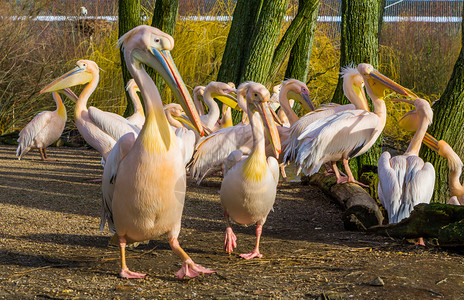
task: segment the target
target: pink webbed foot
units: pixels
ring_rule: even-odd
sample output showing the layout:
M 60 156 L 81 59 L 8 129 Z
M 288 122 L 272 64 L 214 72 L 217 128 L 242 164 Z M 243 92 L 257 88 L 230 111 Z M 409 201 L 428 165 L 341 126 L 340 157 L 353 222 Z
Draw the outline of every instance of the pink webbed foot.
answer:
M 120 277 L 128 279 L 141 279 L 146 277 L 146 274 L 139 273 L 133 272 L 128 269 L 121 269 L 120 273 Z
M 258 251 L 252 251 L 254 252 L 243 254 L 238 255 L 240 256 L 240 257 L 248 260 L 254 258 L 262 258 L 263 255 Z
M 420 239 L 419 237 L 416 243 L 416 245 L 421 246 L 426 246 L 424 241 L 422 237 Z
M 224 250 L 230 254 L 237 246 L 236 240 L 238 240 L 233 232 L 231 227 L 227 227 L 225 236 L 224 249 Z
M 183 279 L 186 276 L 190 278 L 193 278 L 201 274 L 213 273 L 216 271 L 205 268 L 200 265 L 196 264 L 190 259 L 188 259 L 182 263 L 182 267 L 181 268 L 176 274 L 176 275 L 179 279 Z
M 337 184 L 341 184 L 350 182 L 353 183 L 357 184 L 362 187 L 366 187 L 365 188 L 369 187 L 369 186 L 360 182 L 356 180 L 350 180 L 349 177 L 341 177 L 341 178 L 337 180 Z

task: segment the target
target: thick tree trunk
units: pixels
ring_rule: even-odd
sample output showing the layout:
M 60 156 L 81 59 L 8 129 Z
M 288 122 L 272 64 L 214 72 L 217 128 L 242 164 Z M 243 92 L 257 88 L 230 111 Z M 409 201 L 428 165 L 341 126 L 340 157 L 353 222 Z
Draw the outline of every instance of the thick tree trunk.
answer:
M 155 27 L 172 36 L 174 35 L 178 12 L 179 6 L 179 0 L 156 0 L 152 19 L 151 26 Z M 150 73 L 154 75 L 154 81 L 161 95 L 164 95 L 164 91 L 166 87 L 164 80 L 160 75 L 151 70 L 150 69 Z
M 435 103 L 433 107 L 434 113 L 433 122 L 429 129 L 429 133 L 439 140 L 445 140 L 461 158 L 464 158 L 464 59 L 463 46 L 454 67 L 453 72 L 446 88 L 439 101 Z M 449 193 L 448 176 L 449 172 L 447 160 L 442 158 L 435 152 L 426 147 L 422 147 L 421 152 L 421 157 L 434 165 L 436 173 L 436 180 L 435 189 L 432 202 L 437 202 L 446 203 L 449 198 Z M 462 30 L 462 45 L 464 45 L 464 21 L 461 26 Z
M 224 82 L 234 82 L 237 86 L 240 82 L 244 61 L 244 59 L 249 48 L 251 34 L 257 23 L 263 0 L 238 0 L 235 7 L 233 18 L 222 59 L 221 65 L 218 74 L 217 80 Z
M 310 184 L 316 185 L 325 193 L 336 200 L 345 210 L 343 217 L 343 221 L 345 229 L 350 230 L 356 230 L 365 231 L 370 227 L 382 224 L 384 218 L 376 201 L 362 188 L 358 185 L 353 183 L 340 184 L 336 184 L 336 178 L 334 175 L 326 176 L 326 174 L 318 173 L 311 176 L 309 180 Z
M 376 68 L 378 64 L 378 42 L 379 10 L 380 6 L 378 0 L 342 0 L 342 7 L 341 43 L 340 56 L 340 67 L 344 67 L 352 63 L 356 65 L 360 63 L 370 63 Z M 371 149 L 365 154 L 350 161 L 351 170 L 356 178 L 364 165 L 376 165 L 381 153 L 381 136 Z M 342 80 L 340 76 L 332 101 L 335 103 L 344 104 L 350 103 L 343 93 Z
M 140 0 L 119 0 L 119 8 L 118 12 L 119 18 L 119 30 L 118 37 L 120 37 L 127 32 L 137 26 L 141 25 L 140 4 Z M 131 75 L 127 69 L 124 58 L 123 52 L 121 50 L 120 54 L 121 60 L 121 64 L 123 80 L 124 84 L 125 84 L 131 79 Z M 126 91 L 127 106 L 123 116 L 128 116 L 134 113 L 134 109 L 132 103 L 127 92 Z
M 273 60 L 270 69 L 267 81 L 267 85 L 271 83 L 275 80 L 279 70 L 284 62 L 286 56 L 290 53 L 289 61 L 286 69 L 285 78 L 294 78 L 306 83 L 314 37 L 314 33 L 316 26 L 317 16 L 320 4 L 319 0 L 299 0 L 298 13 L 290 25 L 275 51 Z
M 262 8 L 257 22 L 251 36 L 251 40 L 249 52 L 245 57 L 246 64 L 240 79 L 240 82 L 249 81 L 249 80 L 264 84 L 266 84 L 267 79 L 280 31 L 288 5 L 288 0 L 264 0 Z

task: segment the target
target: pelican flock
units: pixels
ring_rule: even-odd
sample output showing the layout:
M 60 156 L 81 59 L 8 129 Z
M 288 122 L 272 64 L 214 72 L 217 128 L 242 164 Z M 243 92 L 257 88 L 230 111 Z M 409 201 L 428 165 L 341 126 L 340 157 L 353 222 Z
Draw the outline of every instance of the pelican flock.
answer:
M 95 62 L 83 59 L 76 62 L 76 67 L 59 77 L 42 89 L 39 93 L 51 93 L 58 109 L 40 113 L 21 131 L 16 155 L 21 159 L 31 148 L 39 148 L 42 160 L 48 160 L 44 149 L 60 137 L 67 119 L 66 109 L 58 93 L 63 93 L 75 101 L 74 118 L 77 129 L 87 143 L 101 154 L 105 162 L 102 180 L 102 201 L 100 231 L 107 225 L 113 236 L 111 240 L 119 246 L 120 260 L 120 278 L 143 278 L 147 275 L 130 270 L 126 261 L 126 245 L 167 235 L 172 252 L 181 259 L 181 268 L 176 274 L 179 279 L 215 272 L 196 263 L 180 246 L 179 237 L 187 186 L 187 174 L 199 184 L 206 177 L 218 171 L 223 176 L 219 193 L 226 224 L 224 250 L 231 255 L 237 246 L 237 238 L 232 229 L 232 221 L 240 225 L 256 225 L 256 240 L 254 250 L 238 256 L 245 259 L 261 258 L 260 243 L 263 227 L 276 201 L 280 172 L 285 180 L 284 165 L 296 163 L 298 170 L 308 175 L 316 173 L 324 163 L 335 175 L 338 184 L 353 183 L 363 185 L 355 179 L 348 165 L 349 159 L 367 153 L 383 131 L 388 116 L 384 99 L 386 89 L 411 99 L 392 100 L 413 104 L 416 108 L 400 119 L 400 125 L 409 127 L 416 132 L 405 153 L 394 157 L 384 151 L 378 162 L 378 196 L 388 215 L 390 223 L 396 223 L 409 216 L 415 204 L 430 202 L 435 182 L 434 166 L 418 157 L 422 142 L 448 160 L 450 197 L 449 204 L 464 205 L 464 185 L 460 183 L 463 165 L 462 160 L 445 141 L 438 141 L 426 132 L 434 116 L 429 103 L 380 73 L 367 63 L 342 68 L 343 92 L 352 104 L 342 105 L 330 103 L 315 108 L 306 84 L 295 79 L 287 79 L 274 87 L 272 98 L 267 87 L 255 82 L 243 82 L 236 90 L 233 84 L 213 81 L 205 86 L 197 86 L 193 91 L 193 101 L 169 52 L 174 48 L 174 38 L 152 26 L 140 25 L 120 37 L 118 45 L 123 52 L 127 67 L 133 78 L 127 84 L 126 88 L 134 106 L 134 113 L 127 118 L 86 105 L 89 99 L 98 87 L 100 69 Z M 145 66 L 149 66 L 162 76 L 172 91 L 177 103 L 164 104 L 153 80 L 145 70 Z M 242 122 L 233 126 L 230 109 L 243 110 Z M 300 118 L 291 106 L 295 101 L 300 103 L 305 114 Z M 78 97 L 68 88 L 79 85 L 85 86 Z M 341 160 L 347 176 L 340 172 L 335 164 Z M 370 111 L 366 94 L 371 98 L 374 110 Z M 277 116 L 271 107 L 281 106 Z M 214 99 L 223 102 L 222 112 Z

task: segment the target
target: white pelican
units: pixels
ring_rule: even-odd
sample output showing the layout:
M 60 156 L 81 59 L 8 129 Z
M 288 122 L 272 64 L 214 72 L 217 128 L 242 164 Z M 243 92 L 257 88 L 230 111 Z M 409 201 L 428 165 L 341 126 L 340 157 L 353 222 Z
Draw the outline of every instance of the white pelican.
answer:
M 203 126 L 213 131 L 217 130 L 221 127 L 217 122 L 221 114 L 219 108 L 217 104 L 213 98 L 215 98 L 229 106 L 237 107 L 235 98 L 229 95 L 229 93 L 235 92 L 235 88 L 233 88 L 227 84 L 222 82 L 218 82 L 212 81 L 205 87 L 203 95 L 203 99 L 205 103 L 208 108 L 208 113 L 204 115 L 200 116 Z
M 424 139 L 424 143 L 433 150 L 448 161 L 449 173 L 449 186 L 451 197 L 448 202 L 448 204 L 459 205 L 464 205 L 464 184 L 460 184 L 460 179 L 462 172 L 463 167 L 463 163 L 459 156 L 457 155 L 448 143 L 443 140 L 438 141 L 433 137 L 426 133 Z
M 296 161 L 299 171 L 302 169 L 306 175 L 311 175 L 317 172 L 323 164 L 331 162 L 337 177 L 337 183 L 350 182 L 355 182 L 362 185 L 355 180 L 348 164 L 348 159 L 361 155 L 368 151 L 375 142 L 381 133 L 385 125 L 386 119 L 386 107 L 383 99 L 385 90 L 390 89 L 402 95 L 409 95 L 416 96 L 409 91 L 378 72 L 370 64 L 361 64 L 356 67 L 363 78 L 366 86 L 366 90 L 374 105 L 374 112 L 369 112 L 363 109 L 351 110 L 342 111 L 317 120 L 308 125 L 298 138 L 301 142 L 297 152 Z M 334 163 L 342 159 L 348 178 L 342 177 L 338 173 Z
M 449 186 L 451 198 L 449 199 L 448 204 L 459 205 L 464 205 L 464 185 L 460 183 L 460 179 L 463 167 L 463 163 L 459 156 L 454 151 L 450 145 L 444 140 L 437 141 L 434 137 L 427 133 L 425 133 L 423 143 L 436 152 L 448 161 L 449 173 Z M 399 122 L 400 126 L 410 131 L 416 131 L 420 124 L 420 117 L 416 110 L 411 110 L 402 117 Z M 433 106 L 437 100 L 430 105 Z
M 381 156 L 378 163 L 378 175 L 379 179 L 378 190 L 379 200 L 388 212 L 389 219 L 389 223 L 397 223 L 409 216 L 415 205 L 422 203 L 429 203 L 433 193 L 435 181 L 435 171 L 432 164 L 426 163 L 418 156 L 421 144 L 424 138 L 427 128 L 432 123 L 433 113 L 429 103 L 425 100 L 418 98 L 414 101 L 403 99 L 397 100 L 415 105 L 417 113 L 420 119 L 420 124 L 406 151 L 403 155 L 396 156 L 392 158 L 389 152 L 384 152 Z M 424 245 L 422 238 L 419 238 L 419 244 Z
M 182 118 L 185 114 L 183 109 L 181 105 L 177 103 L 170 103 L 163 106 L 165 107 L 163 107 L 168 123 L 174 128 L 179 128 L 184 127 L 184 119 L 182 122 L 178 120 L 178 118 Z
M 343 90 L 345 95 L 352 104 L 341 105 L 334 103 L 325 104 L 317 109 L 314 109 L 299 119 L 297 118 L 291 129 L 287 139 L 283 140 L 283 148 L 284 152 L 283 159 L 286 164 L 295 161 L 301 142 L 298 138 L 308 125 L 315 121 L 342 111 L 358 109 L 369 111 L 367 100 L 364 93 L 364 80 L 363 78 L 356 68 L 348 67 L 342 69 L 341 75 L 343 79 Z
M 265 87 L 257 83 L 244 83 L 238 87 L 238 91 L 244 89 L 247 93 L 247 111 L 252 129 L 253 141 L 252 151 L 249 156 L 245 158 L 240 150 L 233 151 L 227 158 L 224 170 L 224 179 L 221 185 L 220 196 L 227 224 L 224 250 L 230 253 L 236 246 L 236 237 L 231 229 L 229 218 L 239 224 L 246 225 L 257 223 L 256 234 L 256 245 L 252 253 L 241 254 L 241 258 L 250 259 L 256 257 L 263 257 L 259 250 L 259 244 L 263 225 L 275 201 L 277 184 L 279 179 L 279 168 L 277 160 L 273 157 L 266 158 L 263 121 L 269 130 L 272 144 L 279 149 L 280 142 L 273 118 L 267 105 L 270 97 L 269 92 Z
M 129 31 L 120 38 L 119 45 L 123 50 L 127 67 L 140 89 L 144 100 L 146 121 L 138 137 L 130 133 L 122 137 L 112 150 L 105 166 L 102 185 L 103 199 L 101 230 L 108 221 L 110 230 L 116 233 L 114 237 L 119 243 L 121 258 L 121 267 L 120 276 L 126 278 L 142 278 L 146 275 L 130 271 L 126 265 L 125 254 L 126 243 L 148 240 L 167 233 L 173 253 L 182 259 L 182 267 L 176 274 L 178 278 L 194 277 L 201 273 L 214 272 L 194 263 L 179 245 L 178 238 L 181 227 L 181 220 L 186 188 L 186 174 L 183 154 L 185 146 L 182 135 L 190 134 L 193 148 L 193 133 L 182 128 L 174 133 L 166 118 L 160 96 L 155 84 L 142 65 L 147 64 L 161 74 L 178 98 L 190 111 L 195 126 L 202 132 L 199 117 L 194 109 L 194 105 L 170 55 L 170 51 L 175 43 L 171 36 L 153 27 L 142 25 Z
M 134 109 L 134 113 L 126 119 L 135 126 L 136 126 L 140 131 L 145 121 L 145 117 L 142 104 L 139 97 L 136 92 L 140 92 L 140 90 L 137 85 L 133 79 L 130 79 L 126 85 L 126 89 L 132 101 Z
M 125 134 L 130 132 L 138 134 L 139 130 L 124 118 L 114 113 L 106 112 L 94 107 L 87 108 L 87 102 L 90 96 L 97 87 L 99 79 L 99 70 L 98 66 L 95 62 L 87 60 L 81 60 L 76 63 L 76 67 L 58 78 L 38 93 L 49 92 L 59 90 L 77 85 L 87 84 L 79 96 L 74 113 L 76 125 L 79 132 L 88 143 L 101 154 L 105 161 L 110 152 L 117 140 Z
M 16 154 L 19 160 L 32 149 L 35 148 L 39 149 L 42 160 L 48 160 L 46 152 L 46 148 L 54 142 L 59 139 L 64 129 L 67 118 L 67 113 L 64 105 L 58 92 L 54 91 L 51 95 L 55 101 L 57 108 L 55 111 L 44 111 L 38 114 L 20 131 L 18 141 L 18 146 Z M 74 101 L 77 101 L 77 96 L 69 89 L 63 89 L 62 92 Z
M 250 154 L 253 140 L 251 126 L 242 122 L 232 127 L 224 128 L 214 132 L 210 135 L 200 141 L 196 147 L 196 150 L 190 170 L 192 178 L 196 179 L 198 185 L 207 176 L 215 172 L 222 170 L 226 159 L 231 152 L 235 150 L 240 150 L 245 154 Z M 286 81 L 286 87 L 281 93 L 281 97 L 292 97 L 301 103 L 303 107 L 308 109 L 312 104 L 309 99 L 309 92 L 306 86 L 302 83 L 297 84 L 295 79 Z M 242 94 L 237 94 L 237 103 L 240 108 L 245 111 L 246 106 L 244 90 L 242 88 Z M 267 155 L 275 155 L 272 149 L 268 147 Z M 246 116 L 245 112 L 243 115 Z

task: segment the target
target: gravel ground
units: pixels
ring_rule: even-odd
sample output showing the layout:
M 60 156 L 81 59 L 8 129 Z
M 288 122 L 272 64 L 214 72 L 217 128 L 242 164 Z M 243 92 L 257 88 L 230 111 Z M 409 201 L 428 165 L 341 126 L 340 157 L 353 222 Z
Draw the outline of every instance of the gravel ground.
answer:
M 275 205 L 264 226 L 261 248 L 264 258 L 247 261 L 238 257 L 238 253 L 249 252 L 253 247 L 255 226 L 243 227 L 233 226 L 238 238 L 237 253 L 227 254 L 222 251 L 225 227 L 219 198 L 220 178 L 213 177 L 200 186 L 189 183 L 184 211 L 180 243 L 196 262 L 218 272 L 180 281 L 173 275 L 180 267 L 180 260 L 172 254 L 166 237 L 161 237 L 128 251 L 128 265 L 133 270 L 150 274 L 144 280 L 126 280 L 119 278 L 119 252 L 116 247 L 108 246 L 109 233 L 98 231 L 101 194 L 101 185 L 87 180 L 101 177 L 100 156 L 93 150 L 70 148 L 49 148 L 49 157 L 58 160 L 53 162 L 41 162 L 37 152 L 28 153 L 22 161 L 16 160 L 14 146 L 0 145 L 0 298 L 15 299 L 23 298 L 70 299 L 138 299 L 161 298 L 176 299 L 203 298 L 226 299 L 233 298 L 386 299 L 464 299 L 464 266 L 461 250 L 441 249 L 428 240 L 428 247 L 419 247 L 405 241 L 345 231 L 341 221 L 342 210 L 316 188 L 294 182 L 280 185 Z

